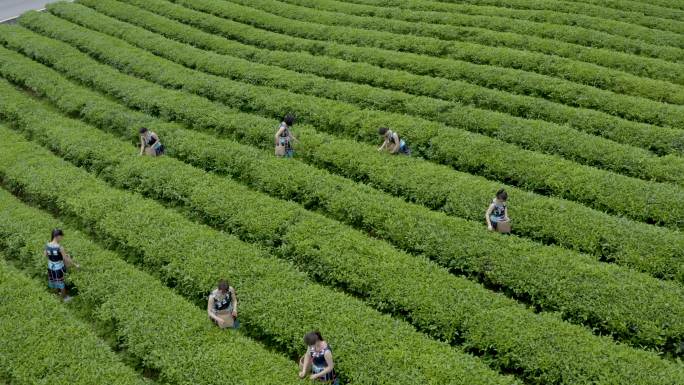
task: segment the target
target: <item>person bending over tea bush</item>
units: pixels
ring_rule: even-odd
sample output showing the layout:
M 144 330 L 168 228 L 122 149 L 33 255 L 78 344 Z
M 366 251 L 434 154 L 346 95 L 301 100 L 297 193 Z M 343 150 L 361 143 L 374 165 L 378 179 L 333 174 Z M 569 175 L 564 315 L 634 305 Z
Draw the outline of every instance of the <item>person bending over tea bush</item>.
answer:
M 141 143 L 140 148 L 140 153 L 141 157 L 144 154 L 151 156 L 160 156 L 164 154 L 165 149 L 158 137 L 157 134 L 151 131 L 144 127 L 141 127 L 139 131 Z
M 386 127 L 380 127 L 378 130 L 379 135 L 383 137 L 384 140 L 378 151 L 386 150 L 393 154 L 399 154 L 410 155 L 411 151 L 404 140 L 400 139 L 399 135 L 395 132 Z

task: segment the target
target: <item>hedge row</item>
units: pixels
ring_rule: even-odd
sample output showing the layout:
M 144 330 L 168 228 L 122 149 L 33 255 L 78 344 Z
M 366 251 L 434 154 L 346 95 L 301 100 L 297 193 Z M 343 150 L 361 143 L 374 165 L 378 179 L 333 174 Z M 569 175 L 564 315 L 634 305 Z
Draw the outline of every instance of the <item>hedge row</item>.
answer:
M 557 201 L 517 190 L 511 190 L 522 199 L 512 207 L 517 231 L 536 239 L 555 242 L 626 264 L 659 277 L 683 277 L 681 260 L 684 249 L 680 233 L 615 218 L 566 201 Z M 480 222 L 483 208 L 499 185 L 467 174 L 462 174 L 421 160 L 379 156 L 372 147 L 319 134 L 307 127 L 303 127 L 307 140 L 299 149 L 308 161 L 362 181 L 369 181 L 381 188 L 414 201 Z M 196 127 L 231 135 L 243 141 L 262 147 L 270 147 L 272 132 L 276 122 L 222 108 L 216 117 L 193 115 L 186 117 L 188 122 Z M 53 94 L 41 83 L 31 83 L 32 77 L 39 73 L 45 78 L 60 82 L 59 89 L 70 90 L 78 95 L 84 91 L 56 75 L 50 70 L 19 55 L 5 50 L 4 60 L 0 72 L 10 78 L 23 83 L 29 82 L 36 91 L 44 93 L 71 113 L 84 114 L 98 120 L 98 115 L 89 115 L 87 110 L 78 110 L 84 101 L 103 98 L 89 91 L 89 96 L 63 102 L 64 93 Z M 145 104 L 155 95 L 137 97 L 135 86 L 132 91 L 121 90 L 124 100 L 135 106 L 141 106 L 153 112 L 170 113 L 162 104 L 153 104 L 151 110 Z M 559 228 L 554 221 L 547 220 L 553 216 L 567 227 Z M 108 109 L 121 110 L 120 106 L 109 102 Z M 393 178 L 388 176 L 396 175 L 396 169 L 405 171 Z M 172 100 L 185 96 L 173 94 Z M 139 87 L 150 87 L 143 82 Z M 186 108 L 179 105 L 179 112 Z M 357 159 L 369 159 L 362 163 Z
M 656 5 L 663 7 L 672 8 L 682 10 L 684 10 L 684 5 L 680 2 L 677 0 L 650 0 L 645 3 Z
M 65 112 L 83 117 L 109 129 L 115 128 L 125 135 L 141 125 L 152 127 L 163 136 L 173 155 L 200 167 L 233 175 L 257 189 L 288 199 L 295 200 L 310 208 L 321 210 L 338 219 L 368 231 L 414 253 L 423 253 L 446 266 L 476 274 L 498 286 L 508 287 L 513 295 L 535 298 L 536 304 L 543 309 L 564 309 L 566 317 L 581 322 L 588 320 L 594 327 L 629 336 L 636 330 L 642 331 L 639 341 L 656 338 L 659 344 L 671 345 L 665 336 L 644 338 L 643 330 L 658 330 L 662 324 L 677 324 L 676 320 L 654 322 L 652 326 L 642 325 L 640 319 L 655 316 L 671 317 L 671 305 L 681 294 L 650 302 L 654 309 L 639 310 L 644 302 L 637 300 L 625 306 L 622 298 L 656 298 L 663 282 L 656 283 L 647 277 L 605 265 L 593 263 L 584 257 L 555 248 L 546 248 L 515 238 L 504 238 L 487 232 L 480 225 L 444 216 L 350 183 L 294 161 L 286 169 L 272 156 L 211 136 L 187 133 L 175 125 L 162 124 L 139 114 L 129 112 L 89 91 L 72 91 L 68 83 L 31 66 L 30 62 L 17 64 L 14 72 L 3 68 L 3 73 L 16 81 L 23 82 L 34 91 L 55 98 Z M 262 140 L 262 134 L 272 136 L 268 126 L 275 126 L 277 122 L 243 115 L 224 115 L 219 130 L 232 131 L 240 137 Z M 324 136 L 317 136 L 323 151 L 336 148 L 340 151 L 360 147 L 352 142 L 331 142 Z M 370 154 L 389 163 L 394 158 L 385 157 L 366 147 L 366 154 L 357 153 L 356 164 Z M 664 268 L 683 267 L 680 263 L 663 263 Z M 494 259 L 503 247 L 510 253 Z M 640 291 L 653 285 L 659 287 L 644 294 Z M 578 302 L 576 298 L 597 299 Z M 279 170 L 287 175 L 274 174 L 274 170 Z M 587 283 L 577 285 L 579 277 Z M 616 286 L 626 292 L 614 292 Z M 646 258 L 647 263 L 653 263 L 653 258 Z M 528 261 L 528 265 L 521 265 L 521 261 Z M 487 205 L 484 198 L 479 204 Z
M 194 302 L 205 303 L 207 291 L 227 272 L 241 299 L 240 311 L 243 329 L 250 335 L 269 344 L 295 358 L 303 353 L 302 336 L 311 329 L 320 329 L 335 349 L 338 369 L 345 380 L 357 384 L 414 384 L 418 381 L 427 384 L 517 384 L 512 378 L 495 373 L 480 361 L 443 343 L 431 340 L 406 323 L 381 314 L 365 306 L 357 299 L 312 283 L 290 264 L 267 255 L 263 250 L 208 227 L 191 222 L 178 213 L 137 195 L 113 189 L 86 172 L 62 161 L 36 145 L 28 143 L 10 131 L 2 133 L 6 144 L 0 157 L 0 173 L 7 186 L 40 204 L 77 221 L 110 247 L 117 248 Z M 218 195 L 206 199 L 221 199 Z M 126 281 L 123 274 L 119 280 Z
M 400 53 L 405 52 L 433 57 L 495 66 L 514 72 L 522 70 L 617 93 L 667 103 L 684 104 L 684 87 L 669 82 L 639 77 L 607 68 L 550 55 L 455 41 L 448 41 L 409 34 L 401 34 L 359 28 L 366 26 L 381 29 L 391 29 L 390 24 L 401 24 L 402 22 L 379 18 L 366 18 L 336 13 L 327 13 L 303 7 L 293 6 L 273 0 L 233 0 L 229 2 L 220 0 L 173 0 L 173 2 L 269 30 L 309 39 L 316 39 L 360 46 L 380 48 Z M 407 33 L 413 28 L 429 29 L 425 24 L 402 23 L 407 26 L 400 31 Z
M 595 75 L 602 73 L 614 75 L 618 73 L 607 68 L 623 72 L 640 77 L 655 79 L 678 84 L 684 83 L 684 65 L 657 59 L 647 58 L 594 47 L 585 47 L 554 40 L 545 39 L 523 34 L 495 31 L 475 25 L 471 27 L 430 23 L 430 20 L 419 20 L 415 22 L 375 15 L 367 15 L 368 9 L 357 5 L 331 0 L 283 0 L 293 6 L 285 8 L 295 11 L 296 19 L 305 20 L 310 16 L 316 15 L 315 22 L 330 25 L 354 26 L 358 28 L 434 38 L 447 41 L 460 41 L 479 45 L 468 44 L 467 47 L 490 50 L 492 55 L 500 56 L 522 55 L 556 66 L 571 68 L 577 72 L 584 70 L 590 71 Z M 501 62 L 482 61 L 470 54 L 466 54 L 466 59 L 506 66 Z M 554 55 L 554 64 L 548 63 L 548 57 L 539 54 Z M 266 0 L 259 0 L 259 3 L 273 4 Z M 462 51 L 461 44 L 456 42 L 459 51 Z M 600 87 L 598 82 L 594 81 L 591 85 Z M 244 4 L 248 3 L 242 0 L 232 0 Z M 680 58 L 684 57 L 684 52 L 678 52 Z M 506 47 L 517 51 L 501 50 Z M 558 73 L 553 76 L 567 77 Z M 513 68 L 523 68 L 517 64 Z
M 321 35 L 321 40 L 309 40 L 268 31 L 256 28 L 224 18 L 212 17 L 208 13 L 194 12 L 187 8 L 176 6 L 164 0 L 124 0 L 137 6 L 173 19 L 192 24 L 212 33 L 265 48 L 292 51 L 306 51 L 315 55 L 325 55 L 355 61 L 378 65 L 390 69 L 402 69 L 416 74 L 433 76 L 456 80 L 464 80 L 490 88 L 496 88 L 518 94 L 523 94 L 545 98 L 574 106 L 595 109 L 632 120 L 676 127 L 684 121 L 684 107 L 664 104 L 650 100 L 617 94 L 603 90 L 532 73 L 439 58 L 367 47 L 331 43 L 326 36 Z M 212 11 L 214 7 L 203 2 L 193 2 L 185 5 L 201 10 Z M 297 22 L 277 22 L 276 28 L 288 28 Z M 272 15 L 267 18 L 265 14 L 254 19 L 260 22 L 277 17 Z M 246 17 L 248 14 L 242 12 L 234 17 Z
M 655 29 L 680 33 L 684 33 L 684 23 L 673 20 L 656 17 L 639 12 L 632 12 L 608 8 L 570 1 L 539 0 L 439 0 L 448 3 L 464 2 L 472 4 L 483 5 L 491 5 L 499 7 L 507 7 L 521 9 L 533 9 L 551 10 L 560 12 L 581 14 L 609 20 L 613 20 L 622 21 Z
M 2 296 L 0 303 L 0 333 L 2 340 L 0 347 L 0 383 L 5 380 L 14 385 L 23 385 L 45 383 L 57 385 L 142 385 L 146 383 L 130 368 L 121 363 L 113 352 L 84 324 L 72 315 L 61 305 L 55 296 L 49 294 L 33 280 L 23 276 L 17 269 L 10 267 L 2 258 L 4 253 L 0 251 L 0 292 Z M 4 202 L 8 193 L 0 190 L 0 213 L 5 214 Z M 0 231 L 3 235 L 0 243 L 7 243 L 7 238 L 15 235 L 6 233 L 6 228 L 0 226 Z M 42 259 L 41 272 L 44 277 L 45 261 Z M 49 234 L 47 228 L 43 235 Z
M 363 108 L 380 108 L 394 112 L 411 114 L 458 127 L 464 122 L 463 114 L 468 115 L 475 126 L 466 125 L 461 128 L 490 135 L 532 150 L 561 155 L 578 162 L 593 165 L 627 175 L 665 182 L 684 183 L 684 158 L 672 156 L 659 158 L 646 151 L 572 131 L 565 127 L 521 119 L 433 99 L 413 96 L 393 91 L 378 89 L 363 85 L 343 83 L 322 78 L 224 56 L 210 54 L 205 56 L 203 51 L 171 41 L 140 29 L 133 34 L 162 52 L 172 60 L 179 61 L 186 65 L 251 83 L 349 102 Z M 101 60 L 123 70 L 175 88 L 184 88 L 214 99 L 218 96 L 212 92 L 204 93 L 205 88 L 188 86 L 189 80 L 213 85 L 218 89 L 232 87 L 234 83 L 222 77 L 205 74 L 162 59 L 148 52 L 135 48 L 120 40 L 75 25 L 45 13 L 33 13 L 22 18 L 21 25 L 50 37 L 64 41 Z M 102 16 L 89 18 L 95 11 L 75 5 L 80 20 L 92 19 L 91 24 L 108 25 L 118 29 L 117 21 Z
M 530 119 L 540 119 L 561 124 L 567 124 L 576 129 L 623 143 L 643 148 L 661 154 L 684 153 L 684 131 L 628 121 L 594 110 L 574 108 L 541 99 L 494 90 L 459 81 L 415 75 L 402 71 L 389 70 L 366 64 L 297 52 L 273 51 L 257 48 L 222 38 L 129 5 L 106 0 L 85 3 L 98 11 L 184 42 L 191 46 L 172 41 L 146 30 L 91 12 L 76 4 L 68 3 L 49 4 L 48 8 L 51 13 L 77 24 L 121 38 L 137 46 L 190 67 L 222 75 L 230 75 L 233 67 L 211 65 L 218 60 L 233 62 L 236 70 L 242 67 L 226 55 L 250 60 L 250 68 L 254 67 L 254 62 L 281 67 L 335 79 L 359 83 L 433 97 L 503 112 Z M 395 104 L 392 100 L 365 98 L 361 100 L 379 108 L 411 107 L 413 105 Z M 198 47 L 215 51 L 224 55 L 218 55 L 192 47 Z M 310 84 L 306 91 L 318 90 Z M 269 74 L 276 70 L 269 67 Z M 318 78 L 316 85 L 324 81 Z
M 665 7 L 677 9 L 684 10 L 684 5 L 680 2 L 677 0 L 649 0 L 647 3 Z
M 304 121 L 336 134 L 341 133 L 377 143 L 377 127 L 387 125 L 395 128 L 407 138 L 417 152 L 433 160 L 498 179 L 515 181 L 523 187 L 543 192 L 561 194 L 565 197 L 590 204 L 599 209 L 622 214 L 640 220 L 676 227 L 683 226 L 684 208 L 671 203 L 684 198 L 684 191 L 678 186 L 644 181 L 584 166 L 551 156 L 532 152 L 489 138 L 460 131 L 438 124 L 404 115 L 357 109 L 349 104 L 267 88 L 232 82 L 230 88 L 186 80 L 183 85 L 193 89 L 208 87 L 203 92 L 212 92 L 228 105 L 274 117 L 290 110 Z M 105 65 L 99 64 L 71 46 L 35 34 L 17 27 L 11 26 L 0 31 L 0 39 L 6 44 L 56 68 L 98 89 L 125 100 L 127 104 L 171 119 L 184 121 L 192 125 L 219 126 L 223 115 L 235 111 L 202 98 L 157 87 L 145 81 L 122 74 Z M 614 193 L 621 190 L 624 195 Z
M 644 365 L 661 367 L 655 371 L 668 371 L 668 365 L 653 356 L 614 345 L 606 338 L 597 339 L 581 328 L 563 323 L 554 316 L 534 315 L 527 309 L 438 268 L 426 261 L 403 254 L 318 214 L 313 214 L 292 203 L 281 201 L 250 190 L 232 181 L 196 169 L 169 158 L 151 162 L 133 155 L 130 146 L 78 121 L 63 118 L 35 102 L 29 102 L 15 90 L 7 90 L 9 102 L 2 114 L 11 116 L 18 128 L 77 165 L 100 171 L 99 176 L 120 187 L 133 189 L 143 194 L 184 207 L 210 225 L 234 233 L 244 240 L 260 242 L 285 258 L 292 260 L 310 275 L 353 292 L 382 310 L 405 316 L 421 329 L 438 338 L 451 341 L 462 340 L 465 345 L 484 354 L 491 354 L 496 366 L 522 373 L 531 381 L 544 383 L 586 383 L 602 377 L 621 383 L 646 370 Z M 107 152 L 91 157 L 101 147 L 108 148 Z M 595 354 L 606 358 L 597 362 Z M 489 330 L 498 330 L 491 336 Z
M 647 2 L 636 0 L 579 0 L 580 3 L 590 4 L 617 10 L 620 11 L 628 11 L 661 18 L 670 19 L 681 22 L 684 18 L 684 10 L 680 9 L 681 5 L 675 5 L 676 3 L 670 3 L 665 0 L 666 4 L 654 4 L 659 0 L 650 0 Z
M 446 3 L 427 0 L 346 0 L 358 4 L 394 7 L 408 10 L 429 11 L 473 15 L 489 16 L 510 18 L 512 24 L 522 21 L 527 21 L 541 23 L 551 26 L 557 25 L 581 28 L 584 34 L 596 34 L 597 38 L 601 38 L 599 31 L 607 33 L 606 39 L 612 35 L 645 42 L 652 44 L 684 48 L 684 36 L 674 32 L 653 29 L 625 22 L 594 17 L 573 13 L 558 12 L 553 10 L 529 10 L 460 3 Z
M 508 33 L 460 30 L 454 26 L 446 26 L 423 23 L 414 23 L 398 20 L 369 16 L 352 16 L 347 9 L 343 12 L 329 12 L 321 4 L 307 0 L 288 0 L 283 2 L 274 0 L 230 0 L 230 2 L 250 7 L 283 17 L 304 22 L 315 20 L 315 25 L 327 32 L 339 42 L 409 52 L 504 67 L 508 67 L 543 74 L 621 93 L 671 102 L 679 98 L 668 99 L 657 91 L 643 90 L 665 87 L 672 93 L 682 93 L 681 84 L 684 80 L 681 74 L 681 65 L 653 59 L 637 65 L 648 71 L 633 74 L 636 57 L 630 55 L 632 70 L 626 62 L 610 70 L 620 54 L 598 49 L 588 50 L 594 55 L 604 54 L 604 59 L 597 58 L 585 63 L 587 57 L 575 55 L 567 56 L 568 51 L 555 52 L 563 46 L 563 42 L 550 42 L 532 37 Z M 656 76 L 657 69 L 675 73 Z M 397 43 L 398 34 L 402 34 L 401 43 Z M 338 39 L 338 35 L 347 37 Z M 228 13 L 232 8 L 226 7 Z
M 119 342 L 150 373 L 157 373 L 161 384 L 214 384 L 218 382 L 253 384 L 299 384 L 296 375 L 297 368 L 294 362 L 267 350 L 261 345 L 239 334 L 222 332 L 207 320 L 206 311 L 174 294 L 151 276 L 137 270 L 124 262 L 114 253 L 104 250 L 77 231 L 66 228 L 65 245 L 82 265 L 81 270 L 73 272 L 68 276 L 78 289 L 78 300 L 82 301 L 93 319 L 103 324 L 115 334 Z M 22 265 L 43 277 L 45 269 L 45 259 L 42 254 L 42 248 L 51 229 L 65 227 L 47 214 L 22 204 L 4 190 L 0 190 L 0 242 Z M 12 132 L 2 127 L 8 157 L 13 155 L 10 146 L 28 148 L 28 143 L 18 143 Z M 55 180 L 48 175 L 47 184 L 55 186 L 64 181 Z M 43 329 L 36 337 L 42 340 L 50 333 Z M 33 158 L 34 167 L 40 167 L 41 158 Z M 45 327 L 44 318 L 32 319 Z M 53 357 L 59 359 L 63 352 L 60 348 Z M 18 188 L 11 180 L 4 179 L 11 187 Z M 82 354 L 81 359 L 90 359 L 92 354 Z M 122 370 L 119 374 L 124 379 L 127 372 Z M 205 294 L 211 290 L 211 286 L 206 286 Z M 110 375 L 111 383 L 118 383 Z M 106 375 L 106 369 L 102 369 L 102 375 Z M 63 329 L 65 325 L 54 324 Z M 165 269 L 174 269 L 171 264 Z
M 648 272 L 658 277 L 684 279 L 682 260 L 684 249 L 684 238 L 677 232 L 633 222 L 599 213 L 572 202 L 556 200 L 509 188 L 515 202 L 511 211 L 516 220 L 516 231 L 532 238 L 561 244 Z M 306 140 L 298 149 L 307 161 L 364 182 L 369 182 L 382 189 L 432 208 L 481 222 L 482 210 L 500 184 L 461 173 L 417 159 L 381 156 L 370 146 L 319 134 L 309 127 L 298 126 Z M 47 96 L 68 113 L 81 115 L 100 126 L 121 125 L 120 121 L 99 114 L 104 110 L 131 117 L 136 115 L 116 104 L 108 101 L 98 94 L 84 90 L 63 79 L 52 71 L 20 55 L 7 52 L 0 73 Z M 244 142 L 261 147 L 269 147 L 276 122 L 222 108 L 219 116 L 192 121 L 195 127 L 233 136 Z M 97 105 L 106 106 L 96 112 L 81 107 L 96 99 Z M 125 100 L 140 103 L 133 92 L 123 95 Z M 305 191 L 317 183 L 294 186 L 295 191 Z M 550 217 L 567 225 L 560 228 Z M 50 79 L 47 85 L 39 79 Z M 58 85 L 53 88 L 49 85 L 54 82 Z
M 657 58 L 674 62 L 681 62 L 684 52 L 679 48 L 648 43 L 606 33 L 575 26 L 569 26 L 547 23 L 538 23 L 525 20 L 513 20 L 505 16 L 505 12 L 500 15 L 470 15 L 466 13 L 457 13 L 437 12 L 429 8 L 431 4 L 425 1 L 411 2 L 407 1 L 367 0 L 359 2 L 344 2 L 328 0 L 316 3 L 326 6 L 326 9 L 343 12 L 347 11 L 362 16 L 375 16 L 417 22 L 424 22 L 447 25 L 484 28 L 488 30 L 503 32 L 509 32 L 554 40 L 570 44 L 565 46 L 569 48 L 576 44 L 585 47 L 601 48 L 645 57 Z M 585 50 L 575 48 L 579 52 Z

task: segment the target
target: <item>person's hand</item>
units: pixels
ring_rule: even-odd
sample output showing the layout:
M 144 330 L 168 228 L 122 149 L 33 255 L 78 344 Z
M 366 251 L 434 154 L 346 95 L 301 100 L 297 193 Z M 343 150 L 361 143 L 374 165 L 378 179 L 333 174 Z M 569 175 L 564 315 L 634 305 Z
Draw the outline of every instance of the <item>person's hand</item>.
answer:
M 507 216 L 505 218 L 504 216 L 504 221 L 507 222 L 511 221 L 510 220 Z
M 237 310 L 233 310 L 232 312 L 232 316 L 233 318 L 237 318 L 238 315 Z
M 494 229 L 492 225 L 488 225 L 488 229 L 489 231 L 493 231 Z
M 299 374 L 299 378 L 302 379 L 304 379 L 306 377 L 306 373 L 305 371 L 301 371 Z
M 76 263 L 74 264 L 76 268 L 76 269 L 80 269 L 81 268 L 80 264 Z
M 311 374 L 309 378 L 311 379 L 309 380 L 317 380 L 315 379 L 319 378 L 318 374 Z
M 219 317 L 218 316 L 215 320 L 217 324 L 219 327 L 223 327 L 225 323 L 225 321 L 224 321 Z

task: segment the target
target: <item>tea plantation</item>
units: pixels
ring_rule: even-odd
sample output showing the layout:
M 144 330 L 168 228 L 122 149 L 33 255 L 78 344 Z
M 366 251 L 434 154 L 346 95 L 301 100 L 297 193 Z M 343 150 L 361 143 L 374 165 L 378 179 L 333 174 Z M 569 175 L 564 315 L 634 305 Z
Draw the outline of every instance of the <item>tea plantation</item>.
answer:
M 303 335 L 318 329 L 332 346 L 339 384 L 391 385 L 591 384 L 684 385 L 684 1 L 670 0 L 79 0 L 50 4 L 44 12 L 28 11 L 14 24 L 0 25 L 0 385 L 128 385 L 299 384 L 297 360 L 306 352 Z M 64 247 L 80 265 L 65 275 L 74 300 L 65 302 L 47 289 L 45 246 L 53 229 L 64 229 Z M 221 330 L 207 318 L 207 297 L 221 278 L 229 280 L 239 296 L 239 329 Z M 511 235 L 488 230 L 484 215 L 498 189 L 507 190 Z M 285 114 L 295 115 L 293 158 L 274 156 L 274 136 Z M 378 127 L 390 127 L 411 147 L 411 156 L 381 153 Z M 164 156 L 140 156 L 140 127 L 155 132 L 165 148 Z

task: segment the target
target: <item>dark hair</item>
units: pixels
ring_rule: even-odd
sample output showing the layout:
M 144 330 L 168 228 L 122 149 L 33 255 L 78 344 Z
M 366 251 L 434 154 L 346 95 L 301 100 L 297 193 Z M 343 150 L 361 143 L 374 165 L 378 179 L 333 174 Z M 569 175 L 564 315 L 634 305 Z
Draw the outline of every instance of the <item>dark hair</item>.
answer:
M 384 127 L 380 127 L 378 130 L 378 134 L 381 135 L 385 135 L 389 129 L 390 128 Z
M 149 130 L 145 127 L 142 127 L 139 129 L 139 133 L 142 134 L 146 133 Z
M 221 279 L 218 284 L 218 289 L 221 291 L 228 291 L 229 289 L 229 284 L 225 279 Z
M 506 201 L 508 199 L 508 195 L 504 188 L 498 190 L 496 194 L 496 198 L 502 200 L 502 201 Z
M 324 340 L 320 332 L 318 331 L 314 331 L 307 333 L 304 337 L 304 341 L 306 345 L 311 346 L 315 344 L 316 342 Z
M 283 119 L 287 126 L 291 126 L 293 125 L 295 121 L 295 117 L 291 114 L 287 114 Z
M 51 233 L 51 240 L 53 240 L 57 237 L 59 236 L 63 236 L 64 235 L 62 230 L 60 229 L 53 229 Z

